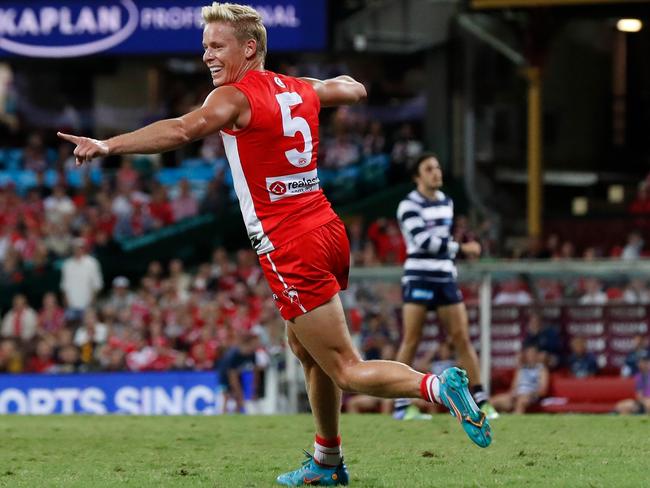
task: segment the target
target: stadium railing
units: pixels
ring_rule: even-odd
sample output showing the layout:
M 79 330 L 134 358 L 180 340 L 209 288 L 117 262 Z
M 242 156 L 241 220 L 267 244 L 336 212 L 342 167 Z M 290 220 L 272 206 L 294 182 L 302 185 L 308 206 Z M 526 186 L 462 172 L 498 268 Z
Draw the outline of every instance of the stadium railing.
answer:
M 632 338 L 638 334 L 647 335 L 649 329 L 650 309 L 649 304 L 625 303 L 620 296 L 610 297 L 605 304 L 582 304 L 576 294 L 549 301 L 535 296 L 537 285 L 542 280 L 560 282 L 563 288 L 579 288 L 579 283 L 587 278 L 597 278 L 603 283 L 620 289 L 635 277 L 647 281 L 650 277 L 650 260 L 623 261 L 615 260 L 577 261 L 508 260 L 487 262 L 461 263 L 458 267 L 459 282 L 463 285 L 471 284 L 478 287 L 478 300 L 467 304 L 471 335 L 480 356 L 483 383 L 489 391 L 493 370 L 514 368 L 525 332 L 529 311 L 533 307 L 539 312 L 543 321 L 552 323 L 558 328 L 566 352 L 570 337 L 579 336 L 586 338 L 588 350 L 595 354 L 602 370 L 618 373 L 625 356 L 633 347 Z M 377 283 L 399 286 L 402 270 L 398 267 L 352 268 L 350 279 L 352 288 L 373 288 Z M 531 285 L 530 303 L 519 304 L 513 303 L 494 304 L 495 292 L 501 284 L 514 278 Z M 424 347 L 433 346 L 445 338 L 433 317 L 428 322 L 424 332 Z M 394 303 L 397 309 L 402 304 Z

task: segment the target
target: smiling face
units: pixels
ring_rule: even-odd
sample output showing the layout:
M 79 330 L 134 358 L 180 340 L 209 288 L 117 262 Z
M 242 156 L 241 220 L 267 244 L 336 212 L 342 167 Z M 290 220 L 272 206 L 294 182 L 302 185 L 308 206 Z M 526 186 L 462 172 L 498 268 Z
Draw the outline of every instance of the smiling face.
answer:
M 203 43 L 204 51 L 203 60 L 210 71 L 213 83 L 215 87 L 238 81 L 253 64 L 256 56 L 256 41 L 252 39 L 242 42 L 236 37 L 233 26 L 223 22 L 212 22 L 205 25 L 203 36 Z

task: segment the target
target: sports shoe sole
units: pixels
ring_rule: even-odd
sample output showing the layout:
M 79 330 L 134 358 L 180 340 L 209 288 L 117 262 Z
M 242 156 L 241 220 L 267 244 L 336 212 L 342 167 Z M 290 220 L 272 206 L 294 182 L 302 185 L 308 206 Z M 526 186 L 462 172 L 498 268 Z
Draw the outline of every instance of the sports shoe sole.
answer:
M 441 388 L 440 396 L 444 396 L 444 402 L 449 408 L 452 415 L 456 417 L 471 440 L 480 447 L 484 448 L 489 446 L 492 440 L 491 427 L 484 413 L 480 410 L 471 396 L 467 388 L 469 381 L 465 372 L 458 368 L 448 368 L 440 377 L 441 381 L 447 388 Z M 447 389 L 450 389 L 452 394 L 447 393 Z

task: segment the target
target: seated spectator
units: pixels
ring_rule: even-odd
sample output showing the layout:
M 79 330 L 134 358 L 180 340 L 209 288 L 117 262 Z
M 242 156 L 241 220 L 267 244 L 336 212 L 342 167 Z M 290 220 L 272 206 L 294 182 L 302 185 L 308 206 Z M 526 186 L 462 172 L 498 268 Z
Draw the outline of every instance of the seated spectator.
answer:
M 561 339 L 557 328 L 549 324 L 544 324 L 541 316 L 538 311 L 530 311 L 527 327 L 526 335 L 523 342 L 524 347 L 533 346 L 537 348 L 540 353 L 540 361 L 551 368 L 558 366 L 560 360 L 561 346 Z
M 526 409 L 535 404 L 547 393 L 549 382 L 549 372 L 540 360 L 539 350 L 533 345 L 525 346 L 521 354 L 521 363 L 515 374 L 509 392 L 493 396 L 490 401 L 495 408 L 500 412 L 513 412 L 517 414 L 521 414 L 525 413 Z
M 324 167 L 333 169 L 342 168 L 353 164 L 359 161 L 361 154 L 360 147 L 350 136 L 349 132 L 339 132 L 333 140 L 326 141 L 324 158 L 323 163 Z
M 38 317 L 35 311 L 28 304 L 25 296 L 21 294 L 14 295 L 12 309 L 5 315 L 2 321 L 1 336 L 8 338 L 15 338 L 26 342 L 31 340 L 36 334 L 38 326 Z
M 245 396 L 243 378 L 244 375 L 253 375 L 253 391 L 256 390 L 259 383 L 259 371 L 256 353 L 258 342 L 257 336 L 249 333 L 244 333 L 240 337 L 236 344 L 228 350 L 218 366 L 219 381 L 225 392 L 226 396 L 226 400 L 224 403 L 227 409 L 229 399 L 236 403 L 236 413 L 245 413 Z M 256 392 L 254 391 L 252 396 L 256 396 Z
M 568 364 L 571 374 L 576 378 L 584 378 L 596 375 L 598 371 L 598 366 L 597 361 L 594 355 L 587 351 L 586 340 L 582 337 L 574 337 L 571 342 L 571 348 L 572 352 L 568 360 Z
M 20 348 L 14 339 L 5 339 L 0 342 L 0 373 L 19 373 L 23 371 L 23 356 Z
M 646 181 L 642 181 L 639 185 L 637 195 L 634 201 L 630 205 L 628 209 L 630 213 L 637 215 L 646 214 L 650 213 L 650 189 Z
M 639 304 L 643 305 L 650 304 L 650 289 L 648 289 L 647 283 L 643 280 L 639 278 L 633 278 L 625 288 L 623 292 L 623 302 L 629 304 Z
M 45 172 L 48 168 L 48 162 L 42 136 L 37 133 L 33 133 L 28 137 L 27 144 L 23 152 L 23 165 L 24 169 L 35 172 Z
M 45 239 L 45 244 L 48 251 L 56 258 L 68 257 L 72 252 L 72 244 L 73 238 L 66 224 L 62 222 L 49 224 L 49 225 L 46 231 L 47 235 Z
M 66 193 L 64 186 L 60 185 L 56 185 L 53 190 L 52 194 L 44 200 L 44 209 L 47 220 L 52 223 L 60 223 L 67 222 L 74 214 L 76 210 L 72 201 Z
M 588 278 L 584 280 L 584 293 L 580 297 L 578 301 L 580 305 L 603 305 L 607 303 L 608 299 L 607 294 L 603 291 L 601 281 L 595 278 Z
M 637 231 L 634 231 L 629 234 L 627 238 L 627 242 L 622 251 L 621 259 L 626 260 L 636 260 L 640 258 L 644 243 L 641 233 Z
M 519 278 L 512 278 L 501 283 L 500 289 L 495 296 L 493 300 L 493 305 L 528 305 L 532 303 L 532 298 L 527 286 L 523 280 Z
M 172 201 L 172 205 L 174 220 L 177 221 L 197 215 L 199 207 L 197 199 L 192 193 L 190 185 L 186 179 L 182 179 L 179 183 L 179 195 Z
M 139 176 L 138 172 L 133 168 L 133 164 L 131 158 L 124 156 L 120 165 L 120 168 L 117 172 L 116 177 L 117 185 L 118 187 L 130 190 L 134 190 L 136 186 Z
M 35 354 L 27 360 L 26 372 L 35 373 L 49 373 L 54 372 L 56 368 L 56 364 L 54 360 L 54 352 L 50 343 L 46 340 L 39 340 L 36 346 Z
M 57 363 L 52 372 L 61 373 L 75 373 L 85 371 L 85 369 L 80 359 L 80 353 L 78 348 L 73 344 L 69 344 L 60 348 L 58 352 Z
M 453 353 L 453 345 L 448 342 L 441 342 L 436 348 L 431 350 L 430 354 L 424 356 L 421 361 L 425 368 L 419 368 L 419 370 L 434 373 L 432 374 L 440 375 L 445 370 L 458 364 Z
M 573 243 L 569 241 L 565 241 L 561 246 L 558 255 L 556 259 L 571 259 L 575 258 L 576 254 L 575 247 Z
M 371 121 L 368 133 L 364 136 L 363 143 L 363 152 L 365 156 L 373 156 L 385 153 L 386 149 L 386 138 L 381 123 L 377 121 Z
M 75 332 L 73 341 L 75 345 L 83 349 L 84 346 L 90 344 L 93 349 L 98 345 L 104 344 L 108 338 L 108 329 L 105 324 L 99 321 L 96 313 L 94 309 L 90 308 L 84 312 L 82 324 Z M 90 361 L 84 360 L 86 363 Z
M 161 185 L 153 192 L 151 201 L 149 204 L 149 210 L 153 223 L 153 228 L 159 228 L 174 223 L 174 214 L 172 206 L 168 198 L 166 188 Z
M 111 292 L 106 303 L 115 310 L 129 309 L 133 304 L 135 300 L 135 296 L 129 289 L 130 283 L 129 279 L 124 276 L 118 276 L 113 279 Z
M 650 340 L 642 335 L 636 335 L 633 340 L 634 345 L 632 351 L 629 352 L 625 359 L 624 365 L 621 369 L 621 375 L 625 377 L 632 377 L 638 373 L 638 364 L 640 359 L 646 354 L 650 347 Z
M 368 238 L 373 243 L 377 257 L 383 264 L 398 264 L 403 262 L 406 257 L 406 250 L 403 238 L 396 221 L 381 218 L 372 223 L 368 229 Z
M 416 138 L 414 129 L 412 125 L 407 123 L 402 125 L 399 130 L 391 152 L 393 164 L 397 170 L 393 174 L 398 175 L 403 174 L 407 165 L 416 159 L 423 151 L 423 145 L 421 141 Z
M 41 333 L 50 334 L 54 334 L 59 330 L 65 326 L 65 314 L 63 308 L 59 306 L 56 294 L 52 292 L 49 292 L 44 295 L 42 302 L 42 307 L 39 313 L 38 319 L 38 323 Z
M 650 413 L 650 350 L 646 350 L 639 358 L 638 367 L 638 371 L 635 376 L 635 383 L 636 399 L 621 400 L 616 406 L 616 412 L 620 414 L 646 414 Z

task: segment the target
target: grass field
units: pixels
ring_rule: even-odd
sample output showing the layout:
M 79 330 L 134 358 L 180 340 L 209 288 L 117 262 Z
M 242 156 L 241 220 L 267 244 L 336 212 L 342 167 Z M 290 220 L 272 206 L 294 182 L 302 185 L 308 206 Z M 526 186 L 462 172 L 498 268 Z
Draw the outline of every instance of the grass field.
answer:
M 277 473 L 298 467 L 302 458 L 301 448 L 310 449 L 313 433 L 310 415 L 251 417 L 237 416 L 201 417 L 0 417 L 0 486 L 21 487 L 92 487 L 115 486 L 152 487 L 272 487 Z M 348 416 L 342 418 L 344 452 L 351 474 L 351 485 L 359 487 L 650 487 L 650 420 L 642 417 L 590 416 L 546 416 L 504 417 L 494 424 L 494 444 L 485 450 L 474 447 L 451 417 L 439 414 L 433 421 L 396 422 L 389 418 L 375 415 Z

